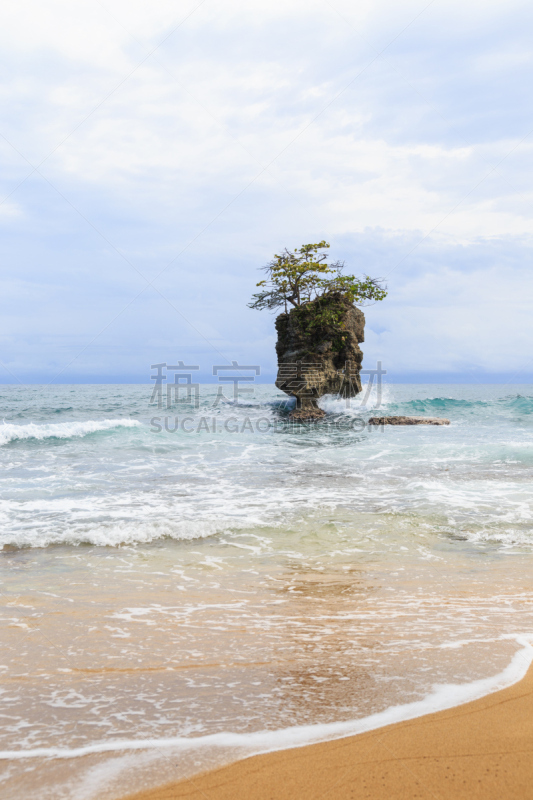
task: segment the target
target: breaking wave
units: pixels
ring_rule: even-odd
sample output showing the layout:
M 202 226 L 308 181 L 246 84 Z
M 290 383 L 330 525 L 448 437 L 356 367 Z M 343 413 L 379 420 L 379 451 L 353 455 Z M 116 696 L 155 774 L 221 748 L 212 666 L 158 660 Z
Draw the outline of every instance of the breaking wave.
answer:
M 74 438 L 122 427 L 130 428 L 141 426 L 140 422 L 128 419 L 111 419 L 96 421 L 92 420 L 73 422 L 42 424 L 31 423 L 23 425 L 18 425 L 4 422 L 0 429 L 0 447 L 18 440 L 28 440 L 65 439 Z
M 383 403 L 388 411 L 396 411 L 407 414 L 436 414 L 459 415 L 476 413 L 489 414 L 533 414 L 533 396 L 512 395 L 506 397 L 489 400 L 471 400 L 448 397 L 440 397 L 416 399 L 401 403 Z

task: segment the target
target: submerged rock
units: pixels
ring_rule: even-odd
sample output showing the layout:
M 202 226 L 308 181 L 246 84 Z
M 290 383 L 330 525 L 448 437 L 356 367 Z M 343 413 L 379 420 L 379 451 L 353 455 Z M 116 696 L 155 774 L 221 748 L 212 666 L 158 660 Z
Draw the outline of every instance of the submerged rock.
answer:
M 383 417 L 373 417 L 369 419 L 368 424 L 373 425 L 382 425 L 386 424 L 391 425 L 450 425 L 450 420 L 444 418 L 426 417 L 391 416 L 385 416 Z
M 355 397 L 361 390 L 360 373 L 363 355 L 359 345 L 364 339 L 365 315 L 340 293 L 332 293 L 278 316 L 275 322 L 278 336 L 276 347 L 278 362 L 277 388 L 296 398 L 296 407 L 290 416 L 297 420 L 319 419 L 326 413 L 317 406 L 317 399 L 326 394 L 339 394 L 343 397 Z

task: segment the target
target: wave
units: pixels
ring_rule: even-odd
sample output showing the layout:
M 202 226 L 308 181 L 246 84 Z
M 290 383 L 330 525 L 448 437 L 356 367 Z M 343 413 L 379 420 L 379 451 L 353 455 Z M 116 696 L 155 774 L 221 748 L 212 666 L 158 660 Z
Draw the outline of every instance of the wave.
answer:
M 510 409 L 510 410 L 528 414 L 533 413 L 533 396 L 528 396 L 516 395 L 511 397 L 501 399 L 496 402 L 496 405 L 502 405 Z
M 242 734 L 230 732 L 217 733 L 194 737 L 177 737 L 146 739 L 127 739 L 97 742 L 76 748 L 56 747 L 45 747 L 23 750 L 0 750 L 0 760 L 16 760 L 38 758 L 69 759 L 93 754 L 171 748 L 182 752 L 202 749 L 206 747 L 233 749 L 239 751 L 241 757 L 299 747 L 319 742 L 343 738 L 448 709 L 473 701 L 511 686 L 524 678 L 533 660 L 533 650 L 530 633 L 503 634 L 500 638 L 514 640 L 521 646 L 505 669 L 495 676 L 478 680 L 465 684 L 442 684 L 433 686 L 433 692 L 421 700 L 392 707 L 364 718 L 342 722 L 322 723 Z
M 382 409 L 387 413 L 414 415 L 426 414 L 431 415 L 460 415 L 476 413 L 486 416 L 491 414 L 512 416 L 533 414 L 533 396 L 520 394 L 485 400 L 472 400 L 441 396 L 400 401 L 395 397 L 394 386 L 383 386 L 379 392 L 376 386 L 369 393 L 365 384 L 360 394 L 348 400 L 334 394 L 322 396 L 318 402 L 319 406 L 329 414 L 349 416 L 358 416 L 376 413 L 378 409 Z M 272 400 L 269 404 L 276 412 L 290 409 L 294 404 L 294 398 Z
M 439 398 L 429 398 L 412 400 L 402 404 L 403 407 L 411 408 L 414 410 L 446 410 L 455 409 L 462 410 L 478 408 L 486 408 L 491 402 L 477 400 L 473 401 L 451 398 Z
M 111 419 L 98 421 L 92 420 L 80 422 L 74 422 L 39 424 L 31 423 L 24 425 L 18 425 L 4 422 L 0 429 L 0 446 L 19 440 L 25 440 L 66 439 L 80 437 L 99 432 L 121 427 L 131 428 L 141 426 L 140 422 L 128 419 Z
M 139 520 L 110 520 L 106 522 L 88 522 L 78 521 L 75 516 L 61 519 L 54 519 L 51 525 L 41 522 L 30 529 L 26 527 L 16 531 L 3 531 L 0 535 L 0 551 L 30 548 L 43 548 L 55 545 L 91 545 L 99 547 L 116 547 L 127 545 L 147 544 L 164 539 L 173 539 L 179 541 L 196 540 L 247 529 L 251 526 L 249 520 L 221 519 L 187 519 L 170 521 L 163 519 L 153 521 L 145 516 Z
M 490 400 L 470 400 L 447 397 L 440 397 L 416 399 L 400 403 L 385 403 L 387 410 L 396 409 L 401 410 L 405 413 L 437 413 L 470 412 L 479 411 L 488 412 L 492 411 L 499 413 L 506 412 L 526 414 L 533 414 L 533 396 L 512 395 L 507 397 Z

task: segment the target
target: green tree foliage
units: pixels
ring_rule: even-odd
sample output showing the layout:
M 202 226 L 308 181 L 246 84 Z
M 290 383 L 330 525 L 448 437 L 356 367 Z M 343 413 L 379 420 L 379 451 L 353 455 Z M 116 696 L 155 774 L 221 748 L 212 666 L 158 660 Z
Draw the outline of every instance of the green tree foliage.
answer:
M 284 307 L 286 313 L 289 304 L 296 308 L 300 308 L 317 299 L 333 293 L 339 293 L 352 303 L 364 304 L 370 301 L 381 301 L 388 295 L 380 280 L 365 276 L 361 278 L 351 275 L 343 275 L 344 262 L 338 261 L 328 264 L 326 251 L 330 246 L 326 241 L 314 244 L 306 244 L 292 252 L 285 248 L 280 255 L 276 254 L 271 262 L 262 269 L 267 273 L 267 278 L 256 284 L 260 291 L 253 295 L 249 307 L 257 309 L 276 309 Z

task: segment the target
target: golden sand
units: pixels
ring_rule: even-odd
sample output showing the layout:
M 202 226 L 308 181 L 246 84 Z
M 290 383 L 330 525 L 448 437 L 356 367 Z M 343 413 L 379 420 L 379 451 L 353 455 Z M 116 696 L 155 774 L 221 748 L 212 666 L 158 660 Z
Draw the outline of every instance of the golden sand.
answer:
M 533 800 L 533 667 L 524 679 L 511 687 L 458 707 L 348 738 L 252 757 L 193 778 L 131 795 L 126 800 L 277 800 L 411 800 L 415 798 L 436 798 L 440 800 Z

